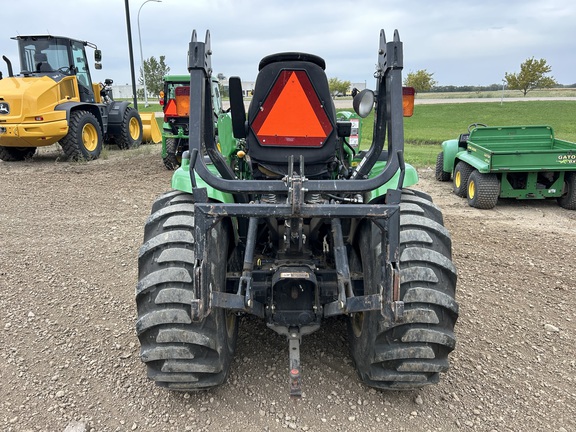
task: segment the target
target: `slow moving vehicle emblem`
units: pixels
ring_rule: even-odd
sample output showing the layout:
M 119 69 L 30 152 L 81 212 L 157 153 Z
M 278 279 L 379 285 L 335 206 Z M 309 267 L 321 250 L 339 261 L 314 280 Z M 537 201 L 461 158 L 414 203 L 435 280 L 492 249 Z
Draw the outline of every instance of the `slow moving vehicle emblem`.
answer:
M 10 112 L 10 108 L 8 103 L 4 102 L 0 102 L 0 114 L 9 114 Z

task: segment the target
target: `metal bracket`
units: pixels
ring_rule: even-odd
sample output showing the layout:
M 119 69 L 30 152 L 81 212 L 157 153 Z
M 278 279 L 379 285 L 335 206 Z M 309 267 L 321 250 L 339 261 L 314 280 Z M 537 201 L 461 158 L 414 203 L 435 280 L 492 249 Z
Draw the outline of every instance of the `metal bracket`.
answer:
M 289 344 L 289 376 L 290 396 L 299 397 L 302 395 L 300 361 L 300 346 L 301 336 L 299 330 L 294 328 L 290 328 L 288 336 Z

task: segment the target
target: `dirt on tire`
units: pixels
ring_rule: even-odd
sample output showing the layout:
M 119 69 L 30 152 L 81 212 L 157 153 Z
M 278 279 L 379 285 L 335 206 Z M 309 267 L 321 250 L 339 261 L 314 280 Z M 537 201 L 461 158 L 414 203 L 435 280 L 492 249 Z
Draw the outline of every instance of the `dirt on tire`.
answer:
M 290 399 L 288 384 L 288 342 L 251 316 L 241 317 L 236 352 L 226 384 L 204 393 L 174 393 L 156 386 L 146 375 L 146 367 L 141 361 L 135 328 L 138 257 L 146 221 L 155 198 L 169 188 L 172 173 L 164 168 L 159 144 L 123 151 L 107 148 L 99 160 L 88 162 L 63 162 L 65 155 L 56 145 L 41 150 L 29 161 L 0 163 L 0 431 L 220 431 L 224 430 L 375 431 L 576 431 L 576 212 L 561 208 L 555 200 L 523 201 L 500 199 L 493 210 L 477 210 L 452 192 L 452 183 L 435 181 L 434 166 L 419 170 L 421 181 L 415 188 L 428 193 L 443 211 L 444 223 L 452 235 L 453 259 L 458 271 L 456 298 L 460 306 L 455 349 L 450 355 L 450 367 L 437 384 L 413 391 L 383 392 L 364 386 L 356 375 L 348 345 L 346 318 L 329 318 L 318 332 L 303 338 L 301 350 L 304 395 L 299 399 Z

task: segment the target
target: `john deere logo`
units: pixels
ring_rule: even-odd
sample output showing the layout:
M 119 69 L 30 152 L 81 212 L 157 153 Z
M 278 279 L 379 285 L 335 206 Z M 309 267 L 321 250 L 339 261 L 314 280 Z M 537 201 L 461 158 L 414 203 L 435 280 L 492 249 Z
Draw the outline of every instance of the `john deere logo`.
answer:
M 10 112 L 9 104 L 4 102 L 0 102 L 0 114 L 9 114 Z

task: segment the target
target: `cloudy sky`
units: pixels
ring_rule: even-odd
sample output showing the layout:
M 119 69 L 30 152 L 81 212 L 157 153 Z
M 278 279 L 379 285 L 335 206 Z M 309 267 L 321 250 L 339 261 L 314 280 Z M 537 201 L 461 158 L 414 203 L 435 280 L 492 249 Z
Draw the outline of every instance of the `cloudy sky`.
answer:
M 576 84 L 576 0 L 358 0 L 354 2 L 337 0 L 164 0 L 160 3 L 142 0 L 129 0 L 135 63 L 137 77 L 140 65 L 138 26 L 139 20 L 144 58 L 165 56 L 172 73 L 186 73 L 188 45 L 193 28 L 203 40 L 206 30 L 210 30 L 213 51 L 212 64 L 215 73 L 222 73 L 227 77 L 236 75 L 247 81 L 256 79 L 258 61 L 265 55 L 283 51 L 302 51 L 317 54 L 326 59 L 328 76 L 355 82 L 367 82 L 371 88 L 377 55 L 379 30 L 384 29 L 388 38 L 398 29 L 404 45 L 404 73 L 426 69 L 440 85 L 486 85 L 502 82 L 505 72 L 518 72 L 522 62 L 531 57 L 544 58 L 552 68 L 552 76 L 561 84 Z M 96 43 L 103 53 L 103 70 L 93 72 L 93 80 L 113 79 L 116 84 L 127 84 L 131 81 L 125 6 L 125 0 L 2 0 L 2 25 L 0 29 L 0 54 L 11 58 L 15 72 L 20 70 L 15 41 L 9 39 L 15 35 L 44 34 L 67 36 Z M 0 70 L 6 75 L 6 64 L 0 60 Z

